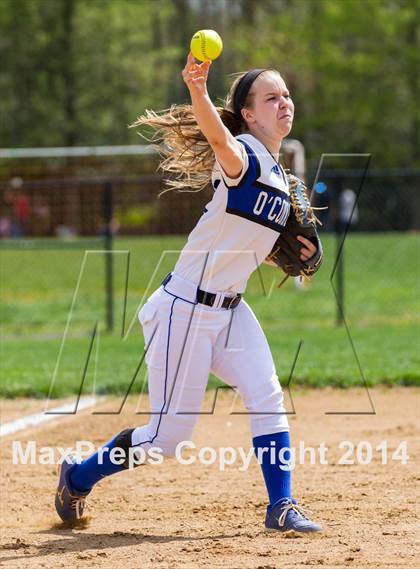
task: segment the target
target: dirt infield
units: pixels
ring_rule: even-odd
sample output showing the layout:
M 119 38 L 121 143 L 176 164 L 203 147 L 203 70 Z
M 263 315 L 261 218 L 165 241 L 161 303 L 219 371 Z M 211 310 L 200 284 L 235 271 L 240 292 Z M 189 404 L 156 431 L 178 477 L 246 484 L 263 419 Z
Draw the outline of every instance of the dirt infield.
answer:
M 327 464 L 298 464 L 293 475 L 295 496 L 325 528 L 323 533 L 310 537 L 289 538 L 264 532 L 265 491 L 259 467 L 254 459 L 247 471 L 240 471 L 241 461 L 220 470 L 218 461 L 209 466 L 199 462 L 186 466 L 173 459 L 116 475 L 101 482 L 89 498 L 89 521 L 84 529 L 65 529 L 58 524 L 53 505 L 57 466 L 49 464 L 12 465 L 12 441 L 36 441 L 38 447 L 71 447 L 78 440 L 89 440 L 98 446 L 122 428 L 146 422 L 146 416 L 134 416 L 139 403 L 131 398 L 121 415 L 92 415 L 92 409 L 2 439 L 1 457 L 2 503 L 1 563 L 8 568 L 68 567 L 159 568 L 297 568 L 306 566 L 376 568 L 419 567 L 418 487 L 419 475 L 419 391 L 412 389 L 376 389 L 370 391 L 376 415 L 326 415 L 325 411 L 370 411 L 369 400 L 363 390 L 337 391 L 329 390 L 292 392 L 296 414 L 290 417 L 293 444 L 317 447 L 323 441 L 328 449 L 325 455 Z M 223 392 L 218 399 L 215 413 L 201 416 L 194 438 L 197 449 L 185 453 L 185 457 L 197 457 L 201 447 L 242 447 L 248 451 L 251 443 L 248 419 L 245 415 L 229 413 L 240 409 L 238 404 L 232 405 L 232 392 Z M 42 410 L 44 404 L 37 402 L 8 402 L 3 405 L 7 419 Z M 341 465 L 346 448 L 339 448 L 340 441 L 367 442 L 359 447 L 360 460 L 369 464 Z M 391 456 L 402 441 L 407 441 L 409 458 L 406 466 Z M 95 410 L 115 410 L 121 402 L 106 399 Z M 380 464 L 385 452 L 374 449 L 381 441 L 387 441 L 388 464 Z M 208 394 L 204 409 L 210 410 L 215 392 Z M 370 463 L 367 454 L 369 445 L 373 451 Z M 348 459 L 357 459 L 354 451 Z M 141 409 L 148 408 L 143 399 Z

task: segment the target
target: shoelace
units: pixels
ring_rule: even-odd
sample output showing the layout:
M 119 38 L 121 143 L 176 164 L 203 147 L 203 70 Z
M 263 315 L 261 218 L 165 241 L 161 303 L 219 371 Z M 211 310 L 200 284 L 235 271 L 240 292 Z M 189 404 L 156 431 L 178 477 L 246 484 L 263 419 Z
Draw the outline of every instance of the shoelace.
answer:
M 284 507 L 283 511 L 279 517 L 278 522 L 279 526 L 281 527 L 285 524 L 286 517 L 289 511 L 294 511 L 301 517 L 305 519 L 308 519 L 304 513 L 301 507 L 296 504 L 292 502 L 288 502 Z
M 85 502 L 85 498 L 80 496 L 73 496 L 71 499 L 70 505 L 71 509 L 75 510 L 76 512 L 77 518 L 80 518 L 82 514 L 83 508 L 84 508 L 86 504 Z

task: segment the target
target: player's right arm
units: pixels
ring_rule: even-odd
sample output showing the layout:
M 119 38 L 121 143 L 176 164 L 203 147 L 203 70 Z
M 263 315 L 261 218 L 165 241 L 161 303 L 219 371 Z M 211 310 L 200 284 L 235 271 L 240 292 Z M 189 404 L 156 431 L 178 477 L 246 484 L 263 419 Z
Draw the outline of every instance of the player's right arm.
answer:
M 193 111 L 197 121 L 198 125 L 212 148 L 218 162 L 228 177 L 234 179 L 240 176 L 244 166 L 243 147 L 230 132 L 223 123 L 208 94 L 206 84 L 208 72 L 211 62 L 205 62 L 201 64 L 197 64 L 191 53 L 189 53 L 186 65 L 182 73 L 183 78 L 189 90 L 191 98 Z

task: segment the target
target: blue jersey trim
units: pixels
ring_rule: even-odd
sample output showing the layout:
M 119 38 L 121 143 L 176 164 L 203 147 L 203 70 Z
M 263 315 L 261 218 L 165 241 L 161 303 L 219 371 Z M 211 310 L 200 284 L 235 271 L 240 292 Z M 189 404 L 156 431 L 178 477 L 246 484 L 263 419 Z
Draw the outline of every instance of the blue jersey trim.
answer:
M 253 222 L 271 229 L 279 233 L 283 231 L 289 215 L 290 207 L 290 198 L 288 193 L 280 189 L 257 180 L 261 174 L 261 165 L 253 149 L 245 141 L 240 141 L 244 146 L 247 152 L 249 159 L 249 166 L 246 173 L 239 184 L 233 187 L 227 187 L 228 195 L 226 210 L 227 213 L 241 217 Z M 285 179 L 283 169 L 282 172 L 283 179 Z
M 256 155 L 250 146 L 245 142 L 239 139 L 237 140 L 244 146 L 248 156 L 249 162 L 247 171 L 243 175 L 237 184 L 233 186 L 228 186 L 224 180 L 228 191 L 233 190 L 237 190 L 241 188 L 246 184 L 248 180 L 252 178 L 255 180 L 259 177 L 261 169 L 259 161 Z

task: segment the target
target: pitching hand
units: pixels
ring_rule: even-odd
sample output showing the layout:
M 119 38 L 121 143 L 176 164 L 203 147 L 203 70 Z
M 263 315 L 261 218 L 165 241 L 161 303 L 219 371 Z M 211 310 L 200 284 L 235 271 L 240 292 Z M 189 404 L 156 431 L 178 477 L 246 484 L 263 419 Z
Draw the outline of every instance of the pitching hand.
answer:
M 207 93 L 206 83 L 209 69 L 212 61 L 208 61 L 198 64 L 190 51 L 188 55 L 187 62 L 182 72 L 183 79 L 191 93 Z

